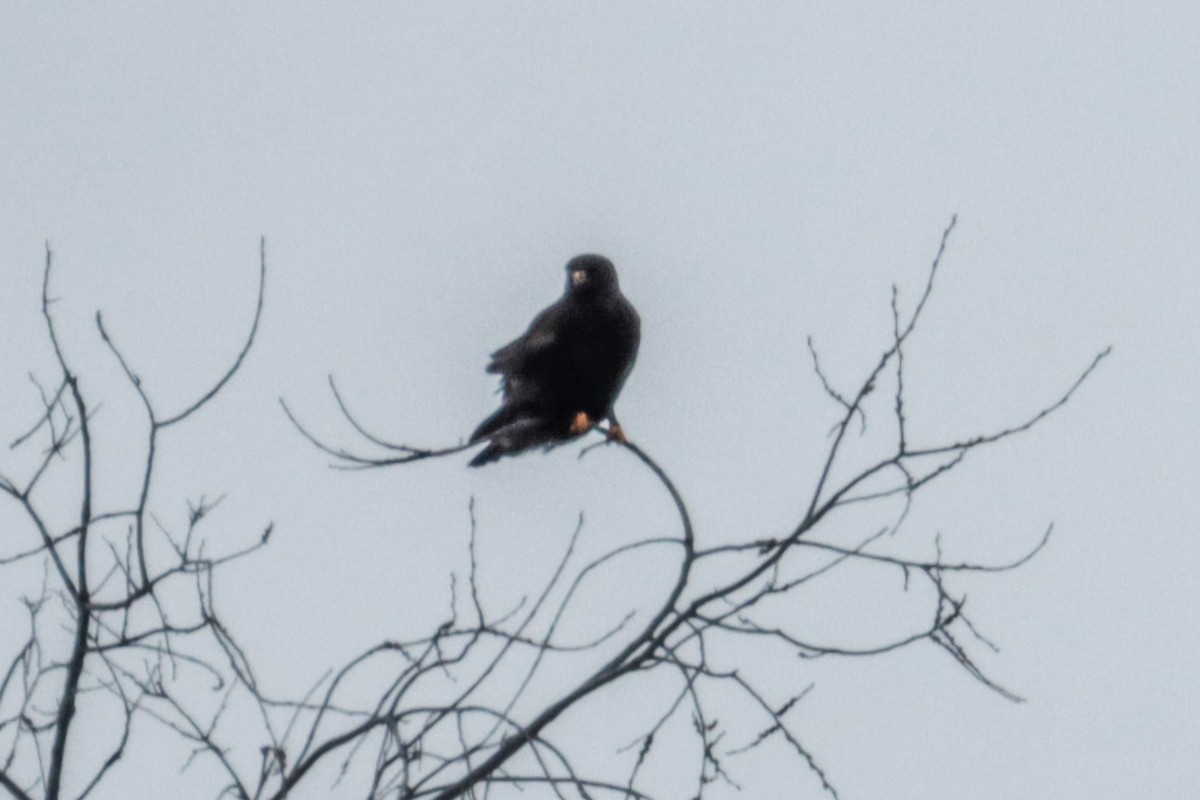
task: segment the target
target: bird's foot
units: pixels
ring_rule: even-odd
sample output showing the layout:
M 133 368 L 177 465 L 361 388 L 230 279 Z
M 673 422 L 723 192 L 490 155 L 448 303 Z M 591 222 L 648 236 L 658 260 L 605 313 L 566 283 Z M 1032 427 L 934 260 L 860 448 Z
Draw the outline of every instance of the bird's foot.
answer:
M 619 444 L 626 445 L 628 444 L 628 439 L 620 425 L 614 424 L 611 425 L 606 433 L 608 439 L 617 441 Z
M 572 420 L 570 427 L 570 433 L 574 435 L 578 435 L 586 433 L 591 430 L 594 424 L 586 412 L 581 411 L 576 414 Z

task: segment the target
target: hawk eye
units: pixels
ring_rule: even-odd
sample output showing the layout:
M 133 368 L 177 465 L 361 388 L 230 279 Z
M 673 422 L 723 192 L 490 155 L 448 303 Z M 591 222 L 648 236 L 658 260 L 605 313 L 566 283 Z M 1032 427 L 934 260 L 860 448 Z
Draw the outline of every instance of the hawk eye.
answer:
M 585 270 L 580 269 L 572 270 L 571 276 L 572 286 L 578 286 L 584 283 L 587 278 L 587 274 Z

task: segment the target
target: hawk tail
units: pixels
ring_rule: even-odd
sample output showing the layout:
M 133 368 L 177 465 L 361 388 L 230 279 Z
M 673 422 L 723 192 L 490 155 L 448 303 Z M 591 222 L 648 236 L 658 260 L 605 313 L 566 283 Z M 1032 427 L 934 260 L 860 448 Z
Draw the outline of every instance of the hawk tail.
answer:
M 515 409 L 511 406 L 506 404 L 484 420 L 473 432 L 469 440 L 472 444 L 485 439 L 511 422 L 516 415 Z
M 471 467 L 480 467 L 498 460 L 507 453 L 506 448 L 495 442 L 490 442 L 487 446 L 474 457 L 467 465 Z

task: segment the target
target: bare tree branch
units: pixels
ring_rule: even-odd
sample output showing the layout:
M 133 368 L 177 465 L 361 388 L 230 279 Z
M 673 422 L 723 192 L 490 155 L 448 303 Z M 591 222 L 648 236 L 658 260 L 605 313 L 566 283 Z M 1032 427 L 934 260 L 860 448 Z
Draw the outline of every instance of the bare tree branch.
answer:
M 992 431 L 914 444 L 916 409 L 907 402 L 909 349 L 934 290 L 957 219 L 950 219 L 911 312 L 901 309 L 899 288 L 892 287 L 890 339 L 853 390 L 837 388 L 808 338 L 813 371 L 833 407 L 834 422 L 815 467 L 818 478 L 792 502 L 800 511 L 781 531 L 700 532 L 677 484 L 640 443 L 618 443 L 646 472 L 649 486 L 670 498 L 675 515 L 667 530 L 647 531 L 587 555 L 582 512 L 544 581 L 497 611 L 480 560 L 480 524 L 472 498 L 462 568 L 450 576 L 448 605 L 433 630 L 383 638 L 329 667 L 297 697 L 272 692 L 255 669 L 253 644 L 240 641 L 218 601 L 219 574 L 269 544 L 273 523 L 214 547 L 205 534 L 225 495 L 195 493 L 168 514 L 156 480 L 164 448 L 178 443 L 160 432 L 187 420 L 217 396 L 246 363 L 262 319 L 266 274 L 265 243 L 260 241 L 257 304 L 248 334 L 236 356 L 218 380 L 176 414 L 162 417 L 144 380 L 96 312 L 96 332 L 139 397 L 149 430 L 135 444 L 140 481 L 119 504 L 96 503 L 95 492 L 100 400 L 68 362 L 59 340 L 50 289 L 52 254 L 47 245 L 41 302 L 55 365 L 53 381 L 30 376 L 42 406 L 9 446 L 32 457 L 22 470 L 0 476 L 0 497 L 13 501 L 28 535 L 0 555 L 0 569 L 42 568 L 40 591 L 23 599 L 30 629 L 0 675 L 0 787 L 17 800 L 60 800 L 68 772 L 84 800 L 121 770 L 146 720 L 187 745 L 190 765 L 218 799 L 282 800 L 332 773 L 333 791 L 371 799 L 485 797 L 498 787 L 515 787 L 553 798 L 651 798 L 649 765 L 666 760 L 667 740 L 678 737 L 695 759 L 671 766 L 676 783 L 699 797 L 725 786 L 739 788 L 738 759 L 760 748 L 778 748 L 836 799 L 834 782 L 807 746 L 795 712 L 815 686 L 803 677 L 784 689 L 756 672 L 823 658 L 877 658 L 927 641 L 979 684 L 1017 703 L 1022 698 L 987 673 L 975 654 L 997 649 L 973 618 L 980 610 L 961 588 L 972 575 L 1009 572 L 1026 564 L 1046 547 L 1054 527 L 1009 560 L 944 559 L 939 535 L 932 535 L 936 556 L 912 557 L 892 544 L 915 524 L 909 512 L 930 487 L 980 449 L 1030 430 L 1069 402 L 1112 350 L 1103 349 L 1067 388 L 1037 410 Z M 912 619 L 866 642 L 806 628 L 794 611 L 820 586 L 855 565 L 888 570 L 912 600 Z M 358 417 L 332 376 L 328 387 L 353 443 L 347 447 L 303 424 L 281 398 L 281 407 L 300 435 L 341 469 L 375 469 L 452 455 L 475 445 L 426 448 L 394 442 Z M 617 735 L 611 774 L 589 769 L 557 720 L 603 703 L 617 684 L 639 687 L 638 681 L 659 681 Z M 672 559 L 656 599 L 640 604 L 622 589 L 619 568 L 649 554 Z M 86 713 L 108 721 L 105 747 L 87 764 L 70 732 L 86 696 Z M 595 629 L 572 628 L 584 597 L 610 591 L 612 616 Z M 79 518 L 61 522 L 62 499 L 42 495 L 66 483 Z M 879 445 L 868 458 L 846 444 L 857 416 L 860 440 Z M 574 676 L 567 687 L 548 692 L 550 674 Z M 854 515 L 869 508 L 878 518 L 863 526 Z

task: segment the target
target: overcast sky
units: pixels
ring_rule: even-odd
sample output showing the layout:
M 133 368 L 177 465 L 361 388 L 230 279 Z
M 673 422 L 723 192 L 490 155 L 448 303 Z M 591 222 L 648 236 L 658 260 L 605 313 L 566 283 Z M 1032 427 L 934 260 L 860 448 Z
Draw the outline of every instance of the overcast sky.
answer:
M 980 655 L 990 674 L 1029 700 L 1016 706 L 981 688 L 932 645 L 866 661 L 752 664 L 796 688 L 817 680 L 796 725 L 845 798 L 1189 798 L 1200 785 L 1197 487 L 1200 336 L 1200 6 L 1190 2 L 1004 3 L 690 3 L 7 3 L 0 11 L 0 383 L 7 442 L 38 408 L 26 371 L 51 375 L 36 315 L 45 239 L 56 251 L 57 314 L 82 381 L 103 399 L 100 502 L 114 507 L 137 486 L 120 442 L 137 433 L 139 405 L 94 335 L 98 308 L 163 408 L 181 408 L 235 356 L 253 312 L 259 235 L 267 236 L 269 275 L 261 338 L 229 391 L 165 445 L 157 513 L 181 520 L 186 497 L 227 494 L 216 542 L 276 523 L 271 548 L 229 574 L 221 604 L 266 677 L 295 690 L 374 640 L 417 634 L 445 613 L 449 570 L 462 567 L 469 497 L 476 497 L 486 586 L 498 609 L 545 577 L 582 509 L 589 548 L 675 530 L 661 491 L 630 455 L 609 448 L 577 461 L 575 446 L 468 471 L 465 456 L 365 474 L 332 473 L 278 411 L 281 394 L 315 430 L 351 443 L 324 381 L 333 372 L 356 410 L 382 434 L 419 444 L 453 444 L 497 403 L 485 358 L 562 291 L 562 263 L 580 251 L 609 254 L 643 320 L 643 351 L 618 406 L 626 431 L 669 470 L 692 507 L 703 542 L 777 535 L 796 520 L 837 412 L 811 372 L 804 338 L 812 334 L 831 378 L 849 390 L 889 343 L 891 284 L 911 307 L 950 215 L 960 214 L 937 291 L 910 354 L 912 435 L 932 443 L 1017 422 L 1060 394 L 1104 346 L 1115 352 L 1065 410 L 1032 432 L 970 459 L 910 519 L 905 542 L 925 554 L 936 532 L 953 557 L 1002 562 L 1025 552 L 1054 521 L 1051 545 L 1022 571 L 963 582 L 975 621 L 1003 650 Z M 815 631 L 870 642 L 894 596 L 848 575 L 804 596 Z M 118 770 L 97 798 L 212 797 L 177 774 L 178 763 Z M 734 773 L 751 797 L 819 796 L 815 782 L 781 750 Z M 1 574 L 0 647 L 12 648 L 20 612 L 14 572 Z M 617 575 L 594 604 L 597 621 L 622 614 Z M 669 563 L 629 566 L 641 586 L 670 579 Z M 0 549 L 33 534 L 0 510 Z

